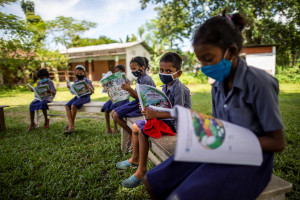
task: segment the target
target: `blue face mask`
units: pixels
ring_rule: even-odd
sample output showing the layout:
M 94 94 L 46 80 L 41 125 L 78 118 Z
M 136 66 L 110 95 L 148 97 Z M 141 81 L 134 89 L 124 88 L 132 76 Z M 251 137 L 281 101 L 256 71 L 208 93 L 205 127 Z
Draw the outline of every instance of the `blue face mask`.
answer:
M 136 71 L 131 73 L 136 77 L 140 77 L 142 75 L 143 71 L 140 69 L 139 69 Z
M 220 62 L 214 65 L 208 65 L 204 67 L 201 67 L 201 71 L 207 76 L 212 78 L 219 82 L 222 82 L 230 73 L 232 64 L 230 60 L 229 61 L 224 58 L 220 61 Z
M 159 73 L 160 80 L 165 84 L 168 84 L 174 81 L 175 79 L 174 80 L 173 75 L 177 73 L 178 71 L 172 74 L 165 74 Z
M 41 82 L 44 83 L 48 81 L 48 78 L 43 78 L 45 79 L 40 79 Z

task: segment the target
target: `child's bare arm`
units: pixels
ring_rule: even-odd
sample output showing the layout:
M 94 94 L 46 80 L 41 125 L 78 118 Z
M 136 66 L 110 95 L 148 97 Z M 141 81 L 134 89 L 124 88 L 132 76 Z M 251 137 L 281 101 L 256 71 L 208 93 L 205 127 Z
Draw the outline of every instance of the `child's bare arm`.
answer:
M 138 95 L 136 91 L 131 88 L 128 82 L 126 82 L 126 83 L 121 85 L 121 88 L 124 90 L 128 91 L 130 95 L 131 96 L 136 99 L 138 99 Z
M 283 130 L 278 130 L 274 131 L 266 132 L 266 135 L 261 137 L 258 137 L 260 143 L 263 151 L 266 152 L 279 152 L 283 150 L 285 146 Z
M 169 112 L 157 112 L 150 109 L 144 109 L 146 110 L 140 112 L 145 116 L 146 119 L 158 118 L 157 119 L 171 118 L 171 117 Z
M 94 93 L 94 89 L 88 84 L 86 83 L 87 88 L 89 88 L 92 94 Z

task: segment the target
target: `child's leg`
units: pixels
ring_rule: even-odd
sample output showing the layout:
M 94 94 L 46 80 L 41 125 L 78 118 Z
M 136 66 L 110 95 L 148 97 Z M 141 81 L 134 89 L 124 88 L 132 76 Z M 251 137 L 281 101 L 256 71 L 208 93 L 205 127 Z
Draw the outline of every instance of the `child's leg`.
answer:
M 149 147 L 148 138 L 145 137 L 143 133 L 142 133 L 140 129 L 138 134 L 139 142 L 139 165 L 137 170 L 134 175 L 139 179 L 143 179 L 146 174 L 147 168 L 147 162 Z
M 72 120 L 72 124 L 69 129 L 74 129 L 75 127 L 75 120 L 77 112 L 77 110 L 76 106 L 72 104 L 71 106 Z
M 72 124 L 73 124 L 72 119 L 72 114 L 70 109 L 68 105 L 65 106 L 66 110 L 66 113 L 69 125 L 69 130 Z
M 109 111 L 105 110 L 105 119 L 107 127 L 107 129 L 106 133 L 111 133 L 112 131 L 110 125 L 110 120 Z
M 131 130 L 129 126 L 128 127 L 125 121 L 119 117 L 119 116 L 116 112 L 112 112 L 111 114 L 115 122 L 121 126 L 128 134 L 129 139 L 131 140 L 131 133 L 132 135 Z
M 49 128 L 49 120 L 47 116 L 47 110 L 46 109 L 42 109 L 42 110 L 44 117 L 44 128 Z
M 30 126 L 34 126 L 35 124 L 34 119 L 35 111 L 30 111 L 30 119 L 31 123 Z
M 128 161 L 132 164 L 139 164 L 139 139 L 138 137 L 139 127 L 134 123 L 132 127 L 132 139 L 133 151 L 132 156 Z
M 113 134 L 117 134 L 118 132 L 118 126 L 116 121 L 114 121 L 114 129 Z

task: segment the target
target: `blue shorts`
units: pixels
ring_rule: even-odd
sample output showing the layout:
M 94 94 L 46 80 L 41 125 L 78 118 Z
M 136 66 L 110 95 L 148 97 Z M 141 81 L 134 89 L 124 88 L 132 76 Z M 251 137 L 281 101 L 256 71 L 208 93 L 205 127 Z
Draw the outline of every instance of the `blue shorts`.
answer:
M 129 102 L 125 104 L 114 109 L 117 114 L 118 114 L 120 118 L 131 117 L 133 117 L 142 116 L 142 115 L 139 109 L 139 100 L 135 100 L 130 102 Z
M 146 122 L 145 120 L 137 120 L 135 123 L 139 128 L 144 136 L 147 138 L 149 138 L 149 135 L 145 134 L 143 130 L 144 126 L 145 126 Z M 170 121 L 172 120 L 160 120 L 162 121 L 168 125 L 174 133 L 176 133 L 176 129 L 172 122 Z
M 34 100 L 30 105 L 29 109 L 31 113 L 32 111 L 33 113 L 33 111 L 42 109 L 43 110 L 48 110 L 47 102 L 48 103 L 50 102 L 46 100 L 38 101 L 40 100 Z
M 185 162 L 174 161 L 173 156 L 153 168 L 147 172 L 147 178 L 153 192 L 160 199 L 216 199 L 229 200 L 236 199 L 251 200 L 256 199 L 265 188 L 271 179 L 273 164 L 273 153 L 263 153 L 263 162 L 261 166 L 232 165 L 226 164 L 213 164 L 207 163 Z
M 80 109 L 85 103 L 89 103 L 91 101 L 90 99 L 90 95 L 86 95 L 84 96 L 83 96 L 79 98 L 75 96 L 74 98 L 69 101 L 66 105 L 71 109 L 71 105 L 73 105 L 78 109 Z
M 101 110 L 101 112 L 109 111 L 109 112 L 120 106 L 121 106 L 129 102 L 128 98 L 127 100 L 124 100 L 113 104 L 111 100 L 107 101 L 103 106 Z

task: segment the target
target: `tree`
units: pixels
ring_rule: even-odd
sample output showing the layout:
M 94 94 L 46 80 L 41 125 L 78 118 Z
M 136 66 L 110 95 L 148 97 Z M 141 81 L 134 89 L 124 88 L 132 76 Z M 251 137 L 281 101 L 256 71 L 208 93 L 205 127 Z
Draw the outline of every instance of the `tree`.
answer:
M 167 33 L 168 30 L 172 29 L 172 34 L 176 36 L 177 34 L 179 40 L 182 38 L 191 38 L 192 32 L 198 26 L 210 17 L 218 15 L 224 9 L 228 7 L 234 12 L 237 11 L 246 14 L 249 20 L 249 25 L 244 32 L 246 44 L 265 44 L 271 41 L 280 45 L 279 53 L 284 55 L 284 51 L 289 51 L 293 59 L 292 63 L 295 63 L 296 57 L 299 53 L 299 47 L 300 5 L 299 1 L 289 0 L 272 0 L 268 1 L 262 0 L 255 0 L 251 1 L 243 0 L 226 1 L 212 0 L 208 1 L 204 0 L 176 0 L 172 1 L 166 0 L 140 0 L 142 9 L 146 8 L 147 4 L 151 2 L 160 6 L 157 7 L 158 12 L 163 11 L 161 14 L 159 13 L 157 21 L 157 29 L 163 33 Z M 290 38 L 291 42 L 287 44 L 282 42 L 274 33 L 280 33 L 285 38 Z M 284 23 L 275 19 L 274 16 L 286 19 Z M 270 25 L 272 25 L 272 32 L 270 35 Z M 162 37 L 166 37 L 169 34 L 162 34 Z M 283 61 L 277 56 L 279 63 Z M 291 29 L 292 29 L 292 33 L 288 33 L 286 32 Z M 168 27 L 166 32 L 163 27 Z M 183 21 L 182 23 L 178 23 L 178 21 Z M 176 28 L 172 27 L 173 24 Z M 286 48 L 282 46 L 288 46 Z
M 58 44 L 62 44 L 65 48 L 71 47 L 72 45 L 72 39 L 76 37 L 78 35 L 90 29 L 91 28 L 96 27 L 96 23 L 85 21 L 87 20 L 77 20 L 71 17 L 58 16 L 55 20 L 53 20 L 49 21 L 47 27 L 49 31 L 53 36 L 54 37 L 54 41 Z
M 80 47 L 85 46 L 98 45 L 105 44 L 116 43 L 119 41 L 111 39 L 105 36 L 99 36 L 99 38 L 98 39 L 90 38 L 82 38 L 78 35 L 75 35 L 72 39 L 72 45 L 71 43 L 70 47 Z

